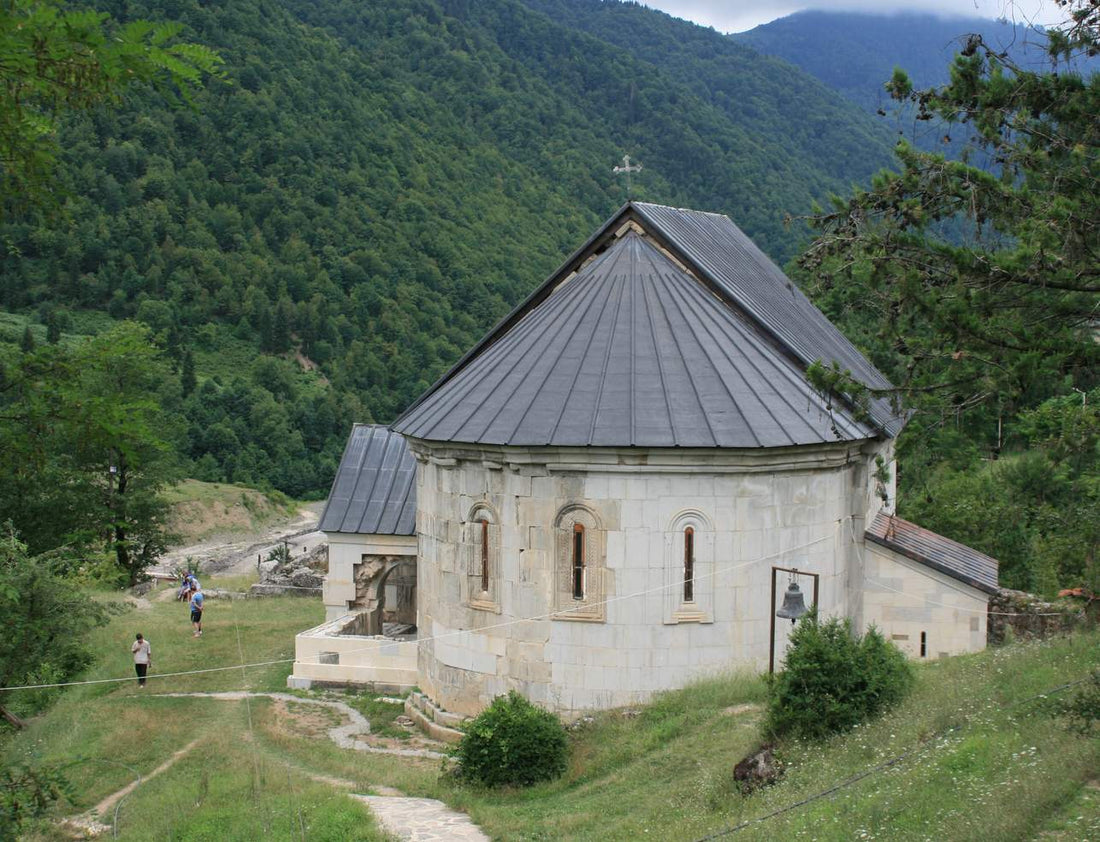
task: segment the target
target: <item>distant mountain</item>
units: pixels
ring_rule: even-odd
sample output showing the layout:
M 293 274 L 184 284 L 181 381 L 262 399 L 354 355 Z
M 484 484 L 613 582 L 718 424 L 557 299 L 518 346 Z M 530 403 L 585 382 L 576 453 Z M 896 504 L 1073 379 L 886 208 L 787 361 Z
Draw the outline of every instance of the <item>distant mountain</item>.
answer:
M 1012 59 L 1023 66 L 1034 68 L 1049 67 L 1043 31 L 1006 22 L 974 17 L 942 17 L 926 14 L 907 13 L 884 15 L 847 12 L 805 11 L 765 24 L 743 33 L 731 34 L 729 38 L 769 56 L 777 56 L 797 66 L 872 112 L 890 100 L 883 87 L 896 66 L 906 70 L 918 88 L 947 83 L 952 57 L 964 47 L 969 33 L 981 34 L 986 43 L 1009 54 Z

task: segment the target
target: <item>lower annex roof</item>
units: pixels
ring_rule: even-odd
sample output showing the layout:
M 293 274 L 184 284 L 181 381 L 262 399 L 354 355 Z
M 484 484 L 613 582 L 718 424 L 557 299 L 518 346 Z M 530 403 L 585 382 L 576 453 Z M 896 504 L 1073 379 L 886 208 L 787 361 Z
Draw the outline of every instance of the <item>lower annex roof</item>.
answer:
M 415 461 L 403 437 L 380 425 L 356 424 L 352 429 L 318 527 L 322 532 L 400 535 L 415 535 L 416 492 L 415 481 Z

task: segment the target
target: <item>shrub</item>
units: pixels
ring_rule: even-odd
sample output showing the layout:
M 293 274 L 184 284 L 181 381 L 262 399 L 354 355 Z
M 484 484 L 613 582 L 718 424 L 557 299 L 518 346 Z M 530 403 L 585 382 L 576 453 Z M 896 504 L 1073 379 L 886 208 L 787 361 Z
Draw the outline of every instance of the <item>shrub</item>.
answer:
M 467 725 L 465 735 L 456 747 L 457 775 L 462 779 L 491 787 L 505 785 L 526 786 L 560 776 L 566 768 L 567 742 L 565 729 L 554 715 L 533 705 L 514 690 L 506 696 L 497 697 L 489 707 Z
M 1100 732 L 1100 671 L 1094 671 L 1081 689 L 1076 692 L 1070 699 L 1062 702 L 1060 706 L 1060 711 L 1067 720 L 1071 729 L 1085 736 Z
M 910 689 L 913 678 L 912 668 L 902 653 L 873 627 L 861 638 L 853 634 L 848 620 L 834 618 L 822 623 L 811 613 L 800 621 L 791 638 L 783 669 L 773 679 L 770 688 L 766 727 L 774 737 L 796 736 L 814 739 L 847 730 L 898 703 Z

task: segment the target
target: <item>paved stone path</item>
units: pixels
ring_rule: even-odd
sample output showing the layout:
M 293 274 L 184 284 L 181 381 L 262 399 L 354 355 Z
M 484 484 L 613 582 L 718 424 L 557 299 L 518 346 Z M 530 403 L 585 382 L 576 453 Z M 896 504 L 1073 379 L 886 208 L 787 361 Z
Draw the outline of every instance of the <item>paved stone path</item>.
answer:
M 370 725 L 368 720 L 358 711 L 343 702 L 306 698 L 284 693 L 270 692 L 227 691 L 223 692 L 203 692 L 154 694 L 150 697 L 182 697 L 205 698 L 228 701 L 240 701 L 246 698 L 268 698 L 292 703 L 325 707 L 336 710 L 348 718 L 348 724 L 332 727 L 327 732 L 329 738 L 339 747 L 352 750 L 406 757 L 441 759 L 447 755 L 428 749 L 412 749 L 390 748 L 369 745 L 356 737 L 370 735 Z
M 490 842 L 489 837 L 482 832 L 466 814 L 451 809 L 438 800 L 423 798 L 355 795 L 356 798 L 366 803 L 387 832 L 410 842 Z

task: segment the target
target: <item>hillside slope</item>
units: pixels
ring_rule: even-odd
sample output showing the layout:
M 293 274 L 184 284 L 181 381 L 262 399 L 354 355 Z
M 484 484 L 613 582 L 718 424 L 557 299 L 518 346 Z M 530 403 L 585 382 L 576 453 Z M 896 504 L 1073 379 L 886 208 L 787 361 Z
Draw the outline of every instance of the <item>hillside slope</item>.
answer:
M 131 767 L 145 776 L 194 737 L 197 722 L 209 747 L 135 789 L 119 809 L 119 839 L 300 840 L 303 811 L 311 839 L 353 839 L 348 828 L 325 832 L 325 821 L 347 813 L 352 802 L 339 789 L 341 779 L 362 794 L 394 787 L 411 796 L 440 798 L 471 816 L 492 838 L 502 840 L 697 840 L 748 821 L 734 839 L 839 842 L 871 838 L 896 842 L 1022 842 L 1034 839 L 1094 840 L 1100 830 L 1100 799 L 1087 797 L 1100 760 L 1100 742 L 1071 732 L 1050 701 L 1033 698 L 1100 669 L 1100 640 L 1095 632 L 922 663 L 912 696 L 883 718 L 821 744 L 784 744 L 785 775 L 777 785 L 745 796 L 731 777 L 734 763 L 759 744 L 765 681 L 757 676 L 716 676 L 631 710 L 602 712 L 570 731 L 570 764 L 562 778 L 524 790 L 477 790 L 457 785 L 436 760 L 359 753 L 335 747 L 324 733 L 343 719 L 310 719 L 261 699 L 165 698 L 165 692 L 283 691 L 290 663 L 270 663 L 291 656 L 293 635 L 324 619 L 319 602 L 292 597 L 212 602 L 201 646 L 193 641 L 169 589 L 94 630 L 90 642 L 101 658 L 84 677 L 95 679 L 132 676 L 127 643 L 139 627 L 158 653 L 148 688 L 141 692 L 129 681 L 70 688 L 23 732 L 0 735 L 0 764 L 64 763 L 73 801 L 56 812 L 81 812 L 135 779 Z M 373 734 L 408 736 L 390 725 L 401 708 L 381 702 L 369 691 L 343 697 L 370 718 Z M 828 797 L 800 803 L 842 782 L 848 784 Z M 212 668 L 211 673 L 172 676 L 175 672 Z M 48 826 L 37 841 L 60 839 Z M 200 810 L 165 809 L 197 802 Z M 262 665 L 236 670 L 242 662 Z
M 597 38 L 568 7 L 535 9 L 514 0 L 401 0 L 379 5 L 341 0 L 241 0 L 227 5 L 191 0 L 110 1 L 96 4 L 119 19 L 168 16 L 186 23 L 185 36 L 220 50 L 228 78 L 211 81 L 193 109 L 170 107 L 150 92 L 133 94 L 121 107 L 71 119 L 64 130 L 61 186 L 67 194 L 59 214 L 7 220 L 1 227 L 0 306 L 40 323 L 53 319 L 79 334 L 92 312 L 114 319 L 136 318 L 152 326 L 180 369 L 190 349 L 198 371 L 198 389 L 181 397 L 179 410 L 189 421 L 183 455 L 201 480 L 271 483 L 294 496 L 325 492 L 350 422 L 391 419 L 589 234 L 625 197 L 609 170 L 627 150 L 646 165 L 635 192 L 641 198 L 729 212 L 775 259 L 791 257 L 802 234 L 783 221 L 834 190 L 844 192 L 888 160 L 888 138 L 869 118 L 799 71 L 744 59 L 750 52 L 656 12 L 632 7 L 630 37 Z

